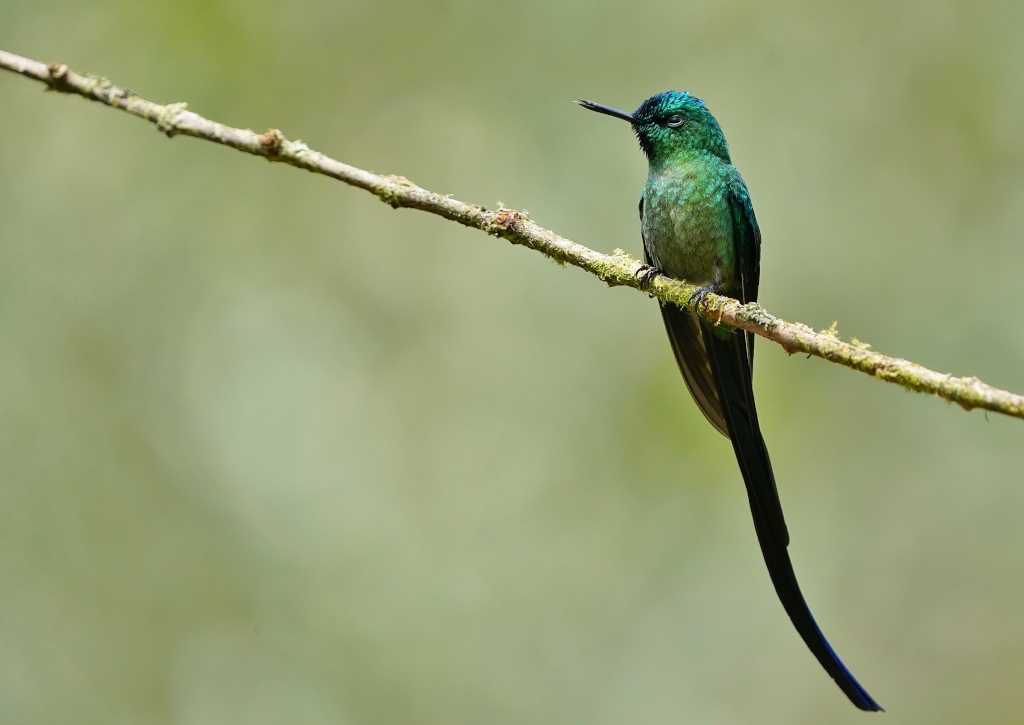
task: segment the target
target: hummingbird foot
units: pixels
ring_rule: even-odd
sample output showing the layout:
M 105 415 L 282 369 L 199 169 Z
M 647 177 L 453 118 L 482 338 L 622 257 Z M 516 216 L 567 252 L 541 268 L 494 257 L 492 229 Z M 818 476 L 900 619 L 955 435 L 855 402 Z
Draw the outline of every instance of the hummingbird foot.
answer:
M 642 289 L 650 289 L 654 279 L 658 276 L 664 274 L 663 270 L 652 265 L 645 264 L 640 266 L 635 275 L 639 281 Z M 653 295 L 648 296 L 653 297 Z
M 694 308 L 699 307 L 704 301 L 708 294 L 717 293 L 723 286 L 721 282 L 716 282 L 700 287 L 691 295 L 690 302 L 693 304 Z

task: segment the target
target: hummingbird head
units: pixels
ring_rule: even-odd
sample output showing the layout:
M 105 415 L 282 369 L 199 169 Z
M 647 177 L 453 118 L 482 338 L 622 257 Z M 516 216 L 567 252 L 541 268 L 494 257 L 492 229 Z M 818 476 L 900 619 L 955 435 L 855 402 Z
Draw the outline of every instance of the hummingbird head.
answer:
M 703 101 L 684 92 L 667 91 L 648 98 L 632 114 L 589 101 L 577 101 L 583 108 L 629 121 L 649 162 L 658 165 L 668 161 L 677 155 L 703 151 L 717 156 L 728 163 L 730 159 L 726 141 L 720 126 Z

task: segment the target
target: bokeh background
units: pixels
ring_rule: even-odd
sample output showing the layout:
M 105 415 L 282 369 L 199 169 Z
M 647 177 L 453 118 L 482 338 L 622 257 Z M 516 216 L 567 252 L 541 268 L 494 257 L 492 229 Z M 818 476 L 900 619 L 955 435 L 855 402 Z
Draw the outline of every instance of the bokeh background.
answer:
M 142 121 L 3 73 L 0 88 L 0 715 L 2 723 L 587 723 L 863 723 L 805 648 L 779 606 L 762 563 L 731 448 L 697 413 L 676 371 L 654 302 L 503 242 L 414 211 L 394 211 L 357 189 L 190 139 L 167 140 Z M 597 249 L 640 251 L 635 205 L 647 169 L 627 128 L 569 103 L 582 96 L 627 109 L 669 87 L 704 97 L 725 128 L 765 233 L 761 302 L 778 315 L 869 341 L 879 350 L 1024 391 L 1024 4 L 1010 0 L 833 3 L 531 0 L 509 3 L 231 0 L 1 2 L 0 48 L 107 76 L 157 102 L 181 101 L 222 122 L 261 130 L 273 126 L 337 158 L 477 202 L 526 208 L 538 222 Z M 895 723 L 1012 723 L 1024 718 L 1024 423 L 949 406 L 762 342 L 756 379 L 761 415 L 792 533 L 795 566 L 824 632 Z

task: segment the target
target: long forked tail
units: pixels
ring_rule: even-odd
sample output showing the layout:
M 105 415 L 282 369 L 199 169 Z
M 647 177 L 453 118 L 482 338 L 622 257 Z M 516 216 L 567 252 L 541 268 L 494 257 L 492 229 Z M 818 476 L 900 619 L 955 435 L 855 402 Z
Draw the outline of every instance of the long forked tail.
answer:
M 830 676 L 857 707 L 867 711 L 882 711 L 880 707 L 843 664 L 820 631 L 801 593 L 787 550 L 789 538 L 767 450 L 760 431 L 754 401 L 747 350 L 743 333 L 738 330 L 715 326 L 701 319 L 701 330 L 722 411 L 747 490 L 757 535 L 772 582 L 787 614 L 804 641 Z

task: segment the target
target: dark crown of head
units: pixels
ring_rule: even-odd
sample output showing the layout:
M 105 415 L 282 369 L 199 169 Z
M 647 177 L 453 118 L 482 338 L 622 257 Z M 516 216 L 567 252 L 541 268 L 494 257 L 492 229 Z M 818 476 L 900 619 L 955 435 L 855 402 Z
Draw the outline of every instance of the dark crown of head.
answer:
M 689 109 L 696 110 L 705 106 L 704 101 L 692 96 L 687 92 L 667 91 L 651 97 L 643 102 L 632 115 L 636 118 L 646 122 L 651 121 L 666 113 Z

